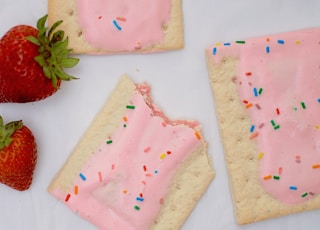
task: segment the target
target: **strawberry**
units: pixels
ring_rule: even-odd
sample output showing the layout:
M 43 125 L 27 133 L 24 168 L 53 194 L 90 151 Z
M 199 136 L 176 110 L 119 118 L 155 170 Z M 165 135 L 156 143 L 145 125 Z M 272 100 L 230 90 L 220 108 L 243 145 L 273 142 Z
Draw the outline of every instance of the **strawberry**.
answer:
M 27 190 L 30 186 L 32 182 L 33 174 L 35 167 L 37 159 L 37 146 L 33 135 L 29 128 L 23 125 L 22 121 L 16 121 L 10 122 L 4 125 L 2 117 L 0 115 L 0 182 L 15 189 L 20 191 Z
M 50 28 L 44 27 L 48 16 L 46 15 L 37 21 L 37 28 L 26 25 L 18 25 L 12 28 L 1 38 L 0 43 L 0 102 L 10 102 L 23 103 L 41 100 L 55 93 L 59 88 L 62 80 L 70 80 L 76 78 L 65 73 L 63 68 L 70 68 L 75 66 L 80 61 L 77 58 L 69 57 L 69 55 L 72 50 L 68 48 L 68 38 L 64 38 L 64 32 L 61 30 L 55 31 L 62 21 L 58 21 Z

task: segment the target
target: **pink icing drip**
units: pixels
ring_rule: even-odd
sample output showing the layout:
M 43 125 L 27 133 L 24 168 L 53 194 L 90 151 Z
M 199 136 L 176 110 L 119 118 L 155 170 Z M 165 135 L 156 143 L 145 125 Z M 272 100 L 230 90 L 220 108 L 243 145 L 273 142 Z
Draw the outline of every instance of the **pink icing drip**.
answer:
M 74 180 L 74 185 L 78 187 L 78 195 L 74 194 L 73 188 L 69 191 L 70 197 L 66 203 L 68 207 L 93 223 L 101 229 L 148 229 L 158 214 L 168 191 L 173 176 L 178 165 L 197 147 L 200 142 L 196 136 L 193 128 L 183 125 L 172 125 L 167 123 L 163 125 L 164 121 L 161 117 L 154 115 L 152 110 L 146 103 L 143 95 L 137 90 L 130 102 L 136 107 L 132 109 L 127 109 L 124 115 L 125 118 L 116 131 L 111 137 L 106 137 L 106 141 L 102 143 L 79 173 L 85 176 L 85 181 L 79 177 Z M 51 193 L 64 201 L 67 194 L 57 190 Z M 141 90 L 149 87 L 137 87 Z
M 171 0 L 138 0 L 134 1 L 130 0 L 77 0 L 78 20 L 82 28 L 85 38 L 92 46 L 106 50 L 113 51 L 133 51 L 159 42 L 164 39 L 164 34 L 162 26 L 169 21 L 171 10 Z
M 315 195 L 320 193 L 320 168 L 316 167 L 320 162 L 320 133 L 319 124 L 320 104 L 318 100 L 320 96 L 320 29 L 305 30 L 245 40 L 245 44 L 233 44 L 229 47 L 218 47 L 214 51 L 212 56 L 216 62 L 226 55 L 237 56 L 240 60 L 237 71 L 237 84 L 241 100 L 245 100 L 244 107 L 252 102 L 252 107 L 246 109 L 250 116 L 252 124 L 255 128 L 249 132 L 250 127 L 248 127 L 248 136 L 252 135 L 252 141 L 256 141 L 258 145 L 259 171 L 261 183 L 267 192 L 284 203 L 295 204 L 303 202 Z

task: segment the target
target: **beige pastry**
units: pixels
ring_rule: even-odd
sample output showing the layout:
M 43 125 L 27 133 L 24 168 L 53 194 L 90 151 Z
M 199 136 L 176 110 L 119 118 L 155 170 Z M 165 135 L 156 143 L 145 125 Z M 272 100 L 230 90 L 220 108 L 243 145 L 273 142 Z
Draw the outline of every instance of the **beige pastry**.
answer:
M 318 75 L 320 58 L 317 50 L 319 46 L 320 32 L 319 28 L 267 36 L 232 42 L 215 44 L 206 50 L 208 68 L 224 149 L 225 159 L 228 172 L 236 218 L 239 225 L 313 209 L 320 208 L 319 185 L 318 180 L 320 163 L 318 145 L 319 135 L 316 115 L 319 109 L 319 99 L 320 83 Z

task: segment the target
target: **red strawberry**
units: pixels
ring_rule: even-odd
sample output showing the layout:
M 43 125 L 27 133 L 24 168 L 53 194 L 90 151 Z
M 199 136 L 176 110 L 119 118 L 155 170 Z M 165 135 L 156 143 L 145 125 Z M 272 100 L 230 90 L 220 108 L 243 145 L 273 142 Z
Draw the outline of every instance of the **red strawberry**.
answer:
M 0 182 L 15 189 L 20 191 L 27 190 L 30 186 L 32 182 L 33 174 L 35 167 L 37 159 L 37 148 L 36 144 L 35 139 L 31 131 L 27 127 L 23 125 L 22 121 L 15 121 L 4 125 L 2 117 L 0 115 Z
M 71 49 L 68 49 L 68 38 L 64 39 L 64 32 L 60 30 L 54 32 L 63 21 L 58 21 L 49 29 L 45 27 L 47 15 L 39 19 L 37 25 L 37 29 L 27 25 L 19 25 L 12 28 L 1 38 L 0 43 L 0 102 L 15 102 L 22 103 L 41 100 L 55 93 L 61 84 L 61 80 L 70 80 L 76 78 L 65 73 L 62 69 L 74 67 L 80 59 L 69 57 Z

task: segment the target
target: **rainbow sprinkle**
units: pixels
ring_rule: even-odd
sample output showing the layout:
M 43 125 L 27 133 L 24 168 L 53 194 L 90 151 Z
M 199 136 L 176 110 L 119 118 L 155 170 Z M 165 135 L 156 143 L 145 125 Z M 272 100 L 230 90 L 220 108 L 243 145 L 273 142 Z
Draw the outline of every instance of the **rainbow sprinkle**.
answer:
M 71 196 L 72 195 L 68 194 L 67 195 L 65 199 L 65 202 L 68 202 Z
M 114 20 L 112 21 L 117 30 L 121 31 L 122 29 L 118 24 L 116 20 Z
M 133 105 L 127 105 L 126 108 L 129 109 L 135 109 L 135 106 Z
M 289 186 L 289 189 L 295 191 L 299 189 L 295 186 Z
M 111 140 L 109 140 L 105 143 L 108 144 L 112 144 L 114 142 Z
M 86 181 L 86 177 L 81 173 L 79 175 L 82 180 L 85 181 Z

